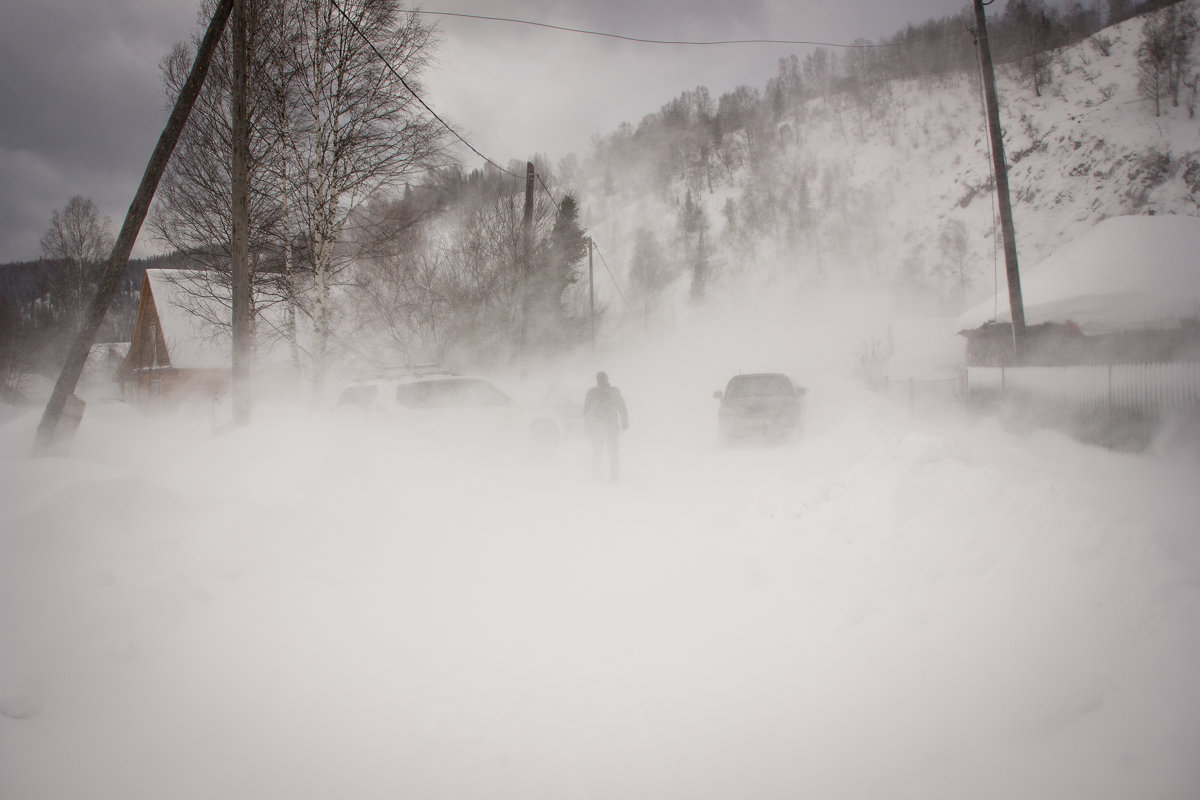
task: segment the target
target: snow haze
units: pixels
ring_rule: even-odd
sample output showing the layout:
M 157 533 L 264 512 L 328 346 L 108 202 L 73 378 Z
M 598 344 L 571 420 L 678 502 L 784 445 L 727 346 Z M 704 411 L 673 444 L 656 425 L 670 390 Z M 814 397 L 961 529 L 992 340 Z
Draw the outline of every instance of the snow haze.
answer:
M 580 220 L 607 259 L 596 265 L 603 316 L 597 345 L 548 362 L 482 370 L 520 400 L 556 394 L 579 404 L 600 368 L 623 393 L 631 415 L 617 484 L 593 479 L 589 442 L 569 435 L 548 458 L 400 420 L 359 415 L 258 379 L 252 424 L 232 430 L 228 403 L 199 400 L 158 412 L 123 403 L 103 380 L 80 387 L 89 405 L 68 455 L 29 457 L 42 407 L 0 406 L 0 798 L 183 800 L 219 798 L 819 798 L 1192 800 L 1200 783 L 1200 540 L 1200 448 L 1195 431 L 1171 420 L 1142 454 L 1111 452 L 959 403 L 958 315 L 978 302 L 994 310 L 1003 294 L 988 190 L 987 152 L 974 76 L 898 84 L 876 124 L 840 101 L 806 100 L 804 123 L 757 178 L 741 166 L 694 193 L 712 224 L 713 274 L 704 303 L 688 302 L 688 273 L 678 270 L 652 320 L 623 303 L 638 227 L 652 228 L 671 249 L 687 187 L 647 188 L 635 162 L 607 189 L 600 165 L 578 164 Z M 1111 217 L 1196 213 L 1187 168 L 1198 156 L 1194 124 L 1181 108 L 1157 121 L 1138 105 L 1133 68 L 1138 22 L 1113 30 L 1111 56 L 1082 44 L 1056 54 L 1054 89 L 1039 98 L 1002 73 L 1020 248 L 1034 289 L 1038 265 Z M 799 434 L 782 444 L 719 447 L 714 395 L 737 372 L 785 372 L 806 390 Z M 791 185 L 807 174 L 817 211 L 803 238 L 733 237 L 724 209 L 747 206 L 767 176 Z M 868 347 L 892 344 L 888 378 L 938 381 L 938 393 L 874 392 Z M 1189 233 L 1173 230 L 1125 243 L 1190 257 Z M 957 222 L 965 234 L 961 276 L 948 271 L 938 241 Z M 1165 154 L 1170 167 L 1153 183 L 1137 177 L 1145 159 Z M 602 23 L 570 6 L 576 25 Z
M 673 335 L 499 381 L 520 395 L 554 384 L 578 399 L 602 365 L 631 407 L 619 484 L 593 481 L 586 442 L 569 438 L 550 459 L 415 436 L 387 422 L 263 399 L 250 426 L 227 432 L 211 407 L 148 416 L 95 390 L 70 457 L 28 459 L 38 413 L 6 408 L 0 426 L 0 748 L 2 797 L 488 797 L 1186 798 L 1195 790 L 1200 698 L 1193 688 L 1200 643 L 1199 463 L 1163 444 L 1137 457 L 1083 446 L 1047 430 L 1017 436 L 991 418 L 968 417 L 951 403 L 911 410 L 859 388 L 851 351 L 823 345 L 865 323 L 862 298 L 828 297 L 806 309 L 783 303 L 681 316 Z M 801 435 L 781 446 L 718 448 L 712 394 L 737 370 L 784 370 L 808 388 Z

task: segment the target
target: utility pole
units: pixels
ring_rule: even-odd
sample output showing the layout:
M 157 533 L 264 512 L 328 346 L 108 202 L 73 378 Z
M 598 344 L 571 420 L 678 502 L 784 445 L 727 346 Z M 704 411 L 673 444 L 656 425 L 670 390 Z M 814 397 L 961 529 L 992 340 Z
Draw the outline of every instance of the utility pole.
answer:
M 49 399 L 35 437 L 34 454 L 46 454 L 54 445 L 64 446 L 74 434 L 74 428 L 58 430 L 69 399 L 79 412 L 73 423 L 77 425 L 82 414 L 82 403 L 74 394 L 93 341 L 120 283 L 131 252 L 160 180 L 205 79 L 213 53 L 222 35 L 232 10 L 233 0 L 220 0 L 198 50 L 190 73 L 177 98 L 174 108 L 150 158 L 117 240 L 107 262 L 100 284 L 86 313 L 81 327 L 67 355 L 64 366 Z
M 588 256 L 589 294 L 591 347 L 593 354 L 595 351 L 595 344 L 596 340 L 595 329 L 595 307 L 594 284 L 593 257 L 593 242 L 590 236 L 588 239 Z
M 1018 363 L 1023 359 L 1025 351 L 1025 321 L 1006 164 L 999 118 L 998 101 L 987 33 L 983 0 L 974 0 L 977 34 L 985 93 L 992 156 L 1004 248 L 1012 324 L 1014 350 Z M 988 0 L 988 5 L 995 0 Z
M 524 208 L 522 227 L 523 233 L 522 289 L 521 294 L 522 301 L 519 348 L 521 357 L 525 355 L 531 300 L 531 286 L 533 251 L 533 220 L 534 198 L 534 164 L 527 161 Z
M 251 320 L 251 293 L 249 269 L 249 216 L 248 193 L 249 186 L 248 59 L 246 0 L 234 0 L 232 40 L 233 80 L 231 106 L 232 145 L 231 250 L 232 286 L 232 409 L 234 425 L 240 426 L 249 424 L 251 415 L 251 378 L 250 363 L 253 352 Z

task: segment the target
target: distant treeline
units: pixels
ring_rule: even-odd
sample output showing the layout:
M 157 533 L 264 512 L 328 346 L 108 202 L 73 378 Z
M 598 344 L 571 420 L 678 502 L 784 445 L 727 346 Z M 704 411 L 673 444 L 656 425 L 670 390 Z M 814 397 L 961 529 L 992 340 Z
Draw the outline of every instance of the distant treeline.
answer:
M 0 263 L 0 302 L 22 308 L 28 307 L 40 299 L 50 309 L 56 305 L 56 288 L 61 282 L 64 270 L 63 266 L 45 258 L 31 261 Z M 174 253 L 131 260 L 126 264 L 122 284 L 132 286 L 135 293 L 139 291 L 146 269 L 179 269 L 188 265 L 184 254 Z
M 988 32 L 993 58 L 997 63 L 1013 63 L 1027 58 L 1034 52 L 1051 50 L 1080 41 L 1099 32 L 1103 28 L 1149 12 L 1175 4 L 1182 0 L 1108 0 L 1102 8 L 1100 3 L 1069 2 L 1061 9 L 1042 0 L 1009 0 L 1002 13 L 989 17 Z M 903 30 L 876 43 L 889 46 L 882 50 L 882 56 L 894 77 L 921 77 L 976 69 L 976 54 L 971 32 L 976 24 L 969 6 L 963 13 L 908 26 Z
M 22 375 L 38 372 L 50 374 L 57 368 L 77 329 L 77 322 L 66 307 L 64 287 L 66 269 L 63 264 L 48 259 L 0 264 L 0 398 L 19 398 Z M 129 260 L 121 284 L 112 301 L 96 338 L 97 342 L 129 342 L 135 322 L 141 286 L 147 268 L 177 269 L 188 265 L 183 254 L 173 254 Z M 97 264 L 95 280 L 98 284 L 101 267 Z

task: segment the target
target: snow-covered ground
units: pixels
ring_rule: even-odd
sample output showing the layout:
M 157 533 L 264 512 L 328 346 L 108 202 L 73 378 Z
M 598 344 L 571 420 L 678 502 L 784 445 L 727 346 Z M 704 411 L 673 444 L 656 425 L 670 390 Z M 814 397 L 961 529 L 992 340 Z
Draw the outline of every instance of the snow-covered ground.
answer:
M 91 402 L 70 457 L 28 458 L 40 410 L 4 410 L 0 433 L 0 797 L 9 798 L 628 798 L 1193 798 L 1200 783 L 1200 539 L 1200 462 L 1166 447 L 1138 456 L 1089 448 L 1046 430 L 1022 437 L 948 407 L 918 417 L 856 387 L 827 321 L 788 337 L 789 322 L 758 315 L 702 335 L 684 320 L 675 340 L 608 354 L 601 360 L 631 407 L 621 483 L 593 482 L 586 443 L 571 440 L 550 461 L 429 441 L 375 421 L 278 404 L 258 406 L 251 427 L 218 433 L 204 412 L 146 416 L 118 402 Z M 781 447 L 717 448 L 712 394 L 734 370 L 762 368 L 775 362 L 810 388 L 802 437 Z M 564 384 L 583 388 L 596 362 L 564 367 Z

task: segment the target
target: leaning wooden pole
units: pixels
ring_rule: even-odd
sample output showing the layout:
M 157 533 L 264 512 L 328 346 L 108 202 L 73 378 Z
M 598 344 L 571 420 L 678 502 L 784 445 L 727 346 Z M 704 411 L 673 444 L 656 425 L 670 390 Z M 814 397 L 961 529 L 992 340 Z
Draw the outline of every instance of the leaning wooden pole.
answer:
M 95 336 L 120 283 L 131 252 L 145 218 L 159 182 L 205 79 L 213 53 L 223 33 L 233 5 L 233 0 L 220 0 L 197 54 L 191 71 L 148 163 L 140 185 L 129 208 L 122 228 L 106 265 L 104 274 L 77 336 L 68 352 L 66 361 L 49 399 L 35 437 L 34 454 L 46 453 L 54 443 L 67 401 L 73 395 Z M 64 437 L 73 431 L 64 431 Z
M 251 286 L 249 270 L 249 148 L 248 93 L 249 79 L 246 0 L 234 0 L 232 25 L 233 77 L 231 106 L 232 138 L 231 210 L 232 334 L 232 411 L 234 424 L 240 426 L 249 424 L 251 415 L 251 362 L 253 350 L 251 315 Z
M 1006 265 L 1006 271 L 1012 321 L 1014 351 L 1019 362 L 1025 351 L 1025 321 L 1006 163 L 999 119 L 998 101 L 987 33 L 983 0 L 974 0 L 978 42 L 980 51 L 982 76 L 984 82 L 990 139 Z

